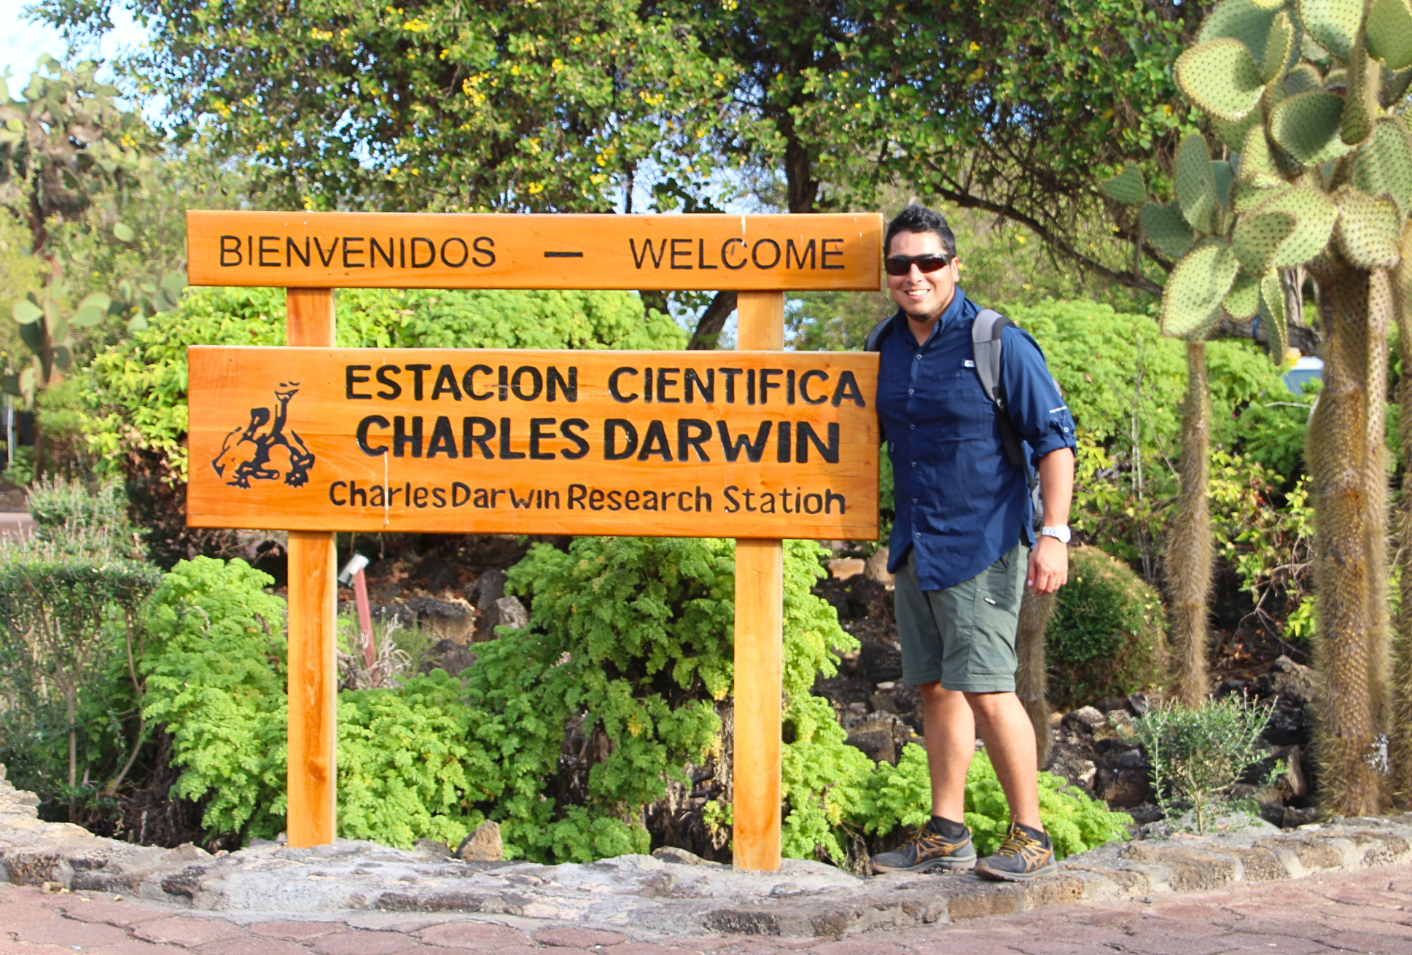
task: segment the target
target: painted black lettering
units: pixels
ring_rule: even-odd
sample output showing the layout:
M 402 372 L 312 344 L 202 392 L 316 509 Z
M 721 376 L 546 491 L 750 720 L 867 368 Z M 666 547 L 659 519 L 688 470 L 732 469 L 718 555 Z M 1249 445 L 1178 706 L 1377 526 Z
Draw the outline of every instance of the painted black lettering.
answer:
M 808 422 L 797 423 L 796 463 L 807 463 L 809 459 L 809 445 L 812 444 L 827 463 L 834 464 L 839 463 L 839 424 L 835 422 L 827 425 L 828 442 L 826 446 Z
M 589 426 L 585 420 L 578 418 L 571 418 L 562 422 L 560 426 L 560 433 L 562 437 L 575 445 L 575 450 L 563 450 L 559 453 L 566 459 L 577 460 L 586 456 L 589 450 L 589 443 L 577 433 L 586 430 Z
M 731 404 L 735 403 L 735 377 L 743 373 L 743 368 L 720 368 L 721 373 L 725 380 L 725 400 L 727 404 Z
M 643 396 L 645 403 L 651 403 L 653 400 L 653 376 L 654 369 L 650 367 L 643 370 L 644 383 L 643 390 Z
M 751 251 L 751 260 L 757 268 L 767 270 L 776 267 L 779 263 L 781 256 L 781 251 L 778 243 L 772 239 L 766 238 L 756 241 Z M 771 247 L 773 258 L 768 264 L 761 263 L 759 255 L 761 248 L 767 244 Z
M 435 457 L 438 453 L 443 454 L 454 460 L 459 457 L 455 439 L 448 417 L 444 416 L 437 416 L 427 454 L 428 459 Z
M 308 236 L 305 239 L 302 253 L 292 237 L 286 237 L 286 267 L 291 267 L 294 256 L 299 258 L 303 266 L 308 267 L 311 262 L 311 253 Z
M 443 242 L 440 249 L 440 253 L 443 264 L 451 268 L 461 268 L 469 258 L 470 253 L 466 242 L 458 237 L 451 237 Z M 448 255 L 448 249 L 454 243 L 459 244 L 459 259 L 453 262 Z
M 604 460 L 624 460 L 628 458 L 637 450 L 638 438 L 636 429 L 630 420 L 623 419 L 605 419 L 604 426 Z M 623 434 L 624 446 L 620 452 L 617 445 L 617 435 L 620 430 Z
M 681 369 L 674 367 L 657 368 L 656 394 L 658 403 L 680 403 L 680 398 L 668 396 L 667 389 L 676 387 L 678 383 L 675 376 Z
M 694 394 L 699 392 L 704 402 L 709 403 L 714 402 L 715 384 L 715 369 L 706 369 L 706 380 L 704 385 L 695 369 L 689 368 L 685 370 L 684 383 L 685 399 L 686 403 L 694 403 Z
M 360 262 L 354 263 L 350 261 L 350 254 L 356 256 L 362 254 L 361 244 L 364 240 L 363 237 L 343 237 L 343 251 L 342 260 L 344 268 L 361 268 L 365 265 Z M 359 247 L 353 247 L 352 243 L 357 243 Z
M 552 440 L 556 437 L 552 430 L 556 418 L 531 418 L 530 423 L 529 446 L 529 458 L 535 460 L 554 460 L 557 456 L 553 451 L 542 451 L 540 442 L 545 439 Z M 547 425 L 552 429 L 547 432 L 541 431 L 541 427 Z
M 355 393 L 355 385 L 368 382 L 370 377 L 363 375 L 359 375 L 355 372 L 372 370 L 370 365 L 348 365 L 345 369 L 346 390 L 345 395 L 347 400 L 371 400 L 372 395 Z
M 508 366 L 502 365 L 498 367 L 498 373 L 497 386 L 499 401 L 504 402 L 508 400 Z
M 733 263 L 728 256 L 728 251 L 733 244 L 739 244 L 744 250 L 746 243 L 742 240 L 737 238 L 733 238 L 725 241 L 722 246 L 721 257 L 723 263 L 727 269 L 734 270 L 738 270 L 745 267 L 748 262 L 747 258 L 743 258 L 737 263 Z
M 667 247 L 667 239 L 662 239 L 659 248 L 654 249 L 651 239 L 644 239 L 644 248 L 642 252 L 638 252 L 634 240 L 629 238 L 630 250 L 637 269 L 641 270 L 646 259 L 650 254 L 654 268 L 660 268 L 661 263 Z
M 539 370 L 531 366 L 520 366 L 514 373 L 510 381 L 511 390 L 517 398 L 523 401 L 532 401 L 538 399 L 543 390 L 543 379 Z M 532 384 L 532 390 L 527 394 L 522 387 L 522 380 L 528 374 Z
M 737 486 L 731 485 L 723 489 L 723 494 L 727 502 L 726 513 L 737 513 L 740 509 L 740 505 L 732 492 L 739 490 Z
M 323 267 L 327 268 L 330 266 L 338 247 L 339 239 L 335 238 L 331 245 L 327 256 L 325 256 L 320 242 L 318 237 L 314 235 L 313 240 L 314 246 Z
M 689 262 L 689 256 L 690 252 L 689 248 L 690 240 L 685 238 L 679 239 L 671 239 L 670 268 L 673 269 L 690 270 L 692 267 Z M 688 264 L 682 265 L 677 265 L 678 258 L 686 259 Z M 677 249 L 679 244 L 687 247 L 681 250 Z
M 441 394 L 446 393 L 451 394 L 457 402 L 463 399 L 452 368 L 449 364 L 444 364 L 440 367 L 431 396 L 431 400 L 437 400 Z
M 777 462 L 782 463 L 789 463 L 791 456 L 791 423 L 787 421 L 781 421 L 777 430 Z
M 793 267 L 801 269 L 805 268 L 806 256 L 808 261 L 808 268 L 815 269 L 815 240 L 811 238 L 802 250 L 796 250 L 794 239 L 789 239 L 786 244 L 785 265 L 786 269 Z M 795 267 L 790 264 L 796 262 Z
M 412 416 L 412 428 L 410 435 L 406 430 L 406 422 L 403 416 L 394 416 L 393 423 L 393 457 L 404 457 L 406 448 L 410 445 L 412 452 L 411 456 L 419 459 L 422 455 L 423 421 L 421 415 Z
M 413 372 L 414 376 L 414 381 L 413 396 L 414 400 L 419 401 L 423 400 L 423 373 L 431 369 L 431 364 L 410 364 L 404 368 L 408 371 Z
M 436 247 L 432 241 L 423 237 L 412 237 L 411 242 L 411 268 L 428 268 L 433 264 L 436 258 Z M 426 260 L 419 262 L 418 257 L 418 250 L 421 245 L 425 247 Z
M 551 402 L 555 401 L 557 391 L 562 390 L 565 398 L 568 402 L 573 403 L 577 401 L 577 366 L 569 366 L 567 382 L 556 367 L 551 365 L 546 370 L 547 400 Z
M 664 461 L 669 462 L 673 460 L 662 420 L 653 419 L 649 424 L 637 458 L 638 461 L 646 461 L 649 456 L 658 456 Z
M 489 267 L 495 263 L 496 257 L 493 251 L 494 241 L 490 236 L 480 236 L 473 241 L 472 247 L 477 254 L 472 261 L 473 265 L 483 268 Z M 485 262 L 481 260 L 482 255 L 486 256 Z
M 678 441 L 677 460 L 682 461 L 688 461 L 688 448 L 694 449 L 697 457 L 700 461 L 709 462 L 709 458 L 703 446 L 710 438 L 713 431 L 708 422 L 697 419 L 679 419 L 678 424 Z
M 388 449 L 386 445 L 379 445 L 374 447 L 369 444 L 369 431 L 371 427 L 387 428 L 389 423 L 386 418 L 379 415 L 371 415 L 363 418 L 359 423 L 356 434 L 357 443 L 360 449 L 368 456 L 379 456 L 386 453 Z
M 490 447 L 489 442 L 496 434 L 496 426 L 492 420 L 482 417 L 463 417 L 462 457 L 469 459 L 474 456 L 473 446 L 478 446 L 483 457 L 488 460 L 493 460 L 495 456 Z
M 624 375 L 638 375 L 638 370 L 628 367 L 621 367 L 614 370 L 610 375 L 608 381 L 608 389 L 612 398 L 621 403 L 628 403 L 635 400 L 639 397 L 637 394 L 625 395 L 620 391 L 619 376 Z
M 439 509 L 446 507 L 446 498 L 444 489 L 438 487 L 432 489 L 433 503 L 434 507 Z
M 783 373 L 782 369 L 775 369 L 763 368 L 759 370 L 759 380 L 760 402 L 763 405 L 768 403 L 768 390 L 779 390 L 782 386 L 777 382 L 770 379 Z
M 586 486 L 579 484 L 572 484 L 568 486 L 567 497 L 567 510 L 573 510 L 576 504 L 581 509 L 586 509 L 585 499 L 587 494 L 587 490 Z
M 500 456 L 502 460 L 524 459 L 527 455 L 523 452 L 515 452 L 510 450 L 511 434 L 511 419 L 503 416 L 500 420 Z
M 469 502 L 471 495 L 471 488 L 467 485 L 461 482 L 453 482 L 452 487 L 451 503 L 452 507 L 460 507 Z
M 378 392 L 377 397 L 386 400 L 394 400 L 401 396 L 402 390 L 401 385 L 390 377 L 402 371 L 398 365 L 383 365 L 376 371 L 376 378 L 382 384 L 388 386 L 388 390 Z
M 857 382 L 852 372 L 844 369 L 841 374 L 831 402 L 834 407 L 840 406 L 841 402 L 846 399 L 853 400 L 857 407 L 866 408 L 866 405 Z
M 732 438 L 727 423 L 723 420 L 717 420 L 717 428 L 726 460 L 733 463 L 737 460 L 743 448 L 750 463 L 758 463 L 762 458 L 766 443 L 773 423 L 767 420 L 760 424 L 756 437 L 753 442 L 743 433 Z
M 812 405 L 822 404 L 828 400 L 827 395 L 822 395 L 816 398 L 811 396 L 808 387 L 810 380 L 816 378 L 822 382 L 826 382 L 829 376 L 827 372 L 817 369 L 810 369 L 801 375 L 799 381 L 799 393 L 805 402 Z
M 388 241 L 388 245 L 385 250 L 381 247 L 376 237 L 370 237 L 369 262 L 369 267 L 376 267 L 378 257 L 382 256 L 386 268 L 393 268 L 395 247 L 390 237 Z
M 834 250 L 830 249 L 830 244 L 842 245 L 843 239 L 840 238 L 835 238 L 831 239 L 823 239 L 821 243 L 822 248 L 821 261 L 821 268 L 825 270 L 842 270 L 845 266 L 841 264 L 835 265 L 830 265 L 829 260 L 831 256 L 836 257 L 840 257 L 844 254 L 842 249 Z
M 220 266 L 225 267 L 232 267 L 241 265 L 243 261 L 240 248 L 239 237 L 234 235 L 221 235 L 220 240 Z M 233 255 L 233 260 L 228 259 Z
M 832 504 L 835 500 L 839 503 L 841 515 L 846 513 L 846 504 L 845 497 L 832 491 L 831 489 L 826 489 L 825 496 L 825 506 L 824 513 L 827 514 L 831 513 Z
M 278 243 L 278 236 L 263 236 L 259 236 L 259 267 L 280 267 Z M 267 254 L 274 257 L 272 261 L 266 261 Z M 274 247 L 268 247 L 266 242 L 274 243 Z
M 477 373 L 488 374 L 493 372 L 492 367 L 477 363 L 468 370 L 463 377 L 462 386 L 466 395 L 474 400 L 481 401 L 490 399 L 494 396 L 494 392 L 478 393 L 474 391 L 474 377 Z
M 716 265 L 707 265 L 704 260 L 704 239 L 698 239 L 698 268 L 702 270 L 715 270 L 720 267 Z
M 796 372 L 793 368 L 786 371 L 786 401 L 787 405 L 794 405 L 796 402 Z
M 330 485 L 328 497 L 331 503 L 336 506 L 347 506 L 348 500 L 340 500 L 335 496 L 337 489 L 347 487 L 347 483 L 343 481 L 335 481 Z

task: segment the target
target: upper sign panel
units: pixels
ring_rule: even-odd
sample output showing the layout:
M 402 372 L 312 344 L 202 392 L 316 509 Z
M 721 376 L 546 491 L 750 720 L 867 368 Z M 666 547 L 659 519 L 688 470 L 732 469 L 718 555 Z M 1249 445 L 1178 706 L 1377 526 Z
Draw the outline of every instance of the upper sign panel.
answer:
M 188 277 L 191 285 L 213 286 L 713 290 L 875 290 L 881 288 L 881 214 L 759 215 L 526 215 L 189 211 L 188 216 Z

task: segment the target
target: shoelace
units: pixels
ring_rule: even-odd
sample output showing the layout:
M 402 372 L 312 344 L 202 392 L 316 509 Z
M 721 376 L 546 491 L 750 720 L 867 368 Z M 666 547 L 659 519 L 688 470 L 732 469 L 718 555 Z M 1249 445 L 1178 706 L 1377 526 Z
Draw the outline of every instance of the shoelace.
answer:
M 1042 843 L 1015 827 L 1011 829 L 1009 833 L 997 851 L 996 855 L 1006 855 L 1023 857 L 1025 848 L 1029 846 L 1042 847 Z

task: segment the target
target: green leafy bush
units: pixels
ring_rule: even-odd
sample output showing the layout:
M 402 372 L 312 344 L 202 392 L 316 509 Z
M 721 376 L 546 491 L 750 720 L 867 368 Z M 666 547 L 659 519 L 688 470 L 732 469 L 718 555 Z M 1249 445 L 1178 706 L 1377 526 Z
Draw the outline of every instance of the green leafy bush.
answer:
M 140 667 L 145 679 L 143 714 L 148 721 L 165 724 L 172 737 L 173 764 L 182 769 L 172 794 L 192 800 L 206 800 L 202 824 L 213 833 L 233 833 L 270 838 L 282 830 L 285 803 L 286 715 L 284 601 L 264 591 L 274 580 L 240 560 L 227 562 L 201 556 L 176 565 L 150 599 L 143 620 L 149 641 Z
M 116 481 L 110 480 L 91 486 L 83 482 L 60 477 L 43 479 L 30 489 L 27 498 L 27 507 L 35 525 L 37 535 L 46 540 L 54 540 L 87 530 L 106 530 L 114 536 L 122 536 L 128 529 L 127 497 L 122 485 Z
M 896 767 L 880 762 L 855 807 L 852 820 L 870 834 L 885 835 L 895 828 L 919 828 L 930 819 L 930 786 L 926 753 L 922 746 L 906 745 Z M 1103 804 L 1069 787 L 1065 780 L 1047 772 L 1039 772 L 1040 820 L 1053 841 L 1056 857 L 1061 859 L 1116 839 L 1126 839 L 1131 816 L 1111 811 Z M 987 753 L 978 750 L 967 773 L 964 808 L 965 823 L 971 830 L 978 855 L 990 855 L 998 848 L 1009 828 L 1009 807 Z
M 1133 735 L 1142 746 L 1151 765 L 1152 782 L 1164 815 L 1173 820 L 1176 805 L 1190 805 L 1196 830 L 1203 834 L 1214 805 L 1218 807 L 1249 765 L 1263 756 L 1259 739 L 1275 704 L 1261 705 L 1232 695 L 1194 709 L 1172 706 L 1158 708 L 1133 721 Z
M 1062 709 L 1086 704 L 1103 697 L 1126 696 L 1133 691 L 1165 684 L 1168 663 L 1163 613 L 1158 593 L 1126 565 L 1094 547 L 1071 547 L 1068 584 L 1060 590 L 1046 634 L 1046 655 L 1050 667 L 1049 696 L 1052 704 Z
M 72 533 L 62 541 L 33 540 L 0 542 L 0 669 L 6 689 L 5 749 L 27 749 L 33 780 L 46 795 L 65 791 L 71 802 L 107 762 L 104 752 L 80 751 L 82 728 L 79 717 L 95 684 L 101 684 L 107 661 L 123 640 L 131 640 L 132 615 L 158 582 L 158 571 L 130 558 L 101 534 Z M 67 740 L 63 772 L 56 767 L 59 760 L 41 753 L 45 736 Z M 62 733 L 44 734 L 43 727 L 60 708 L 63 714 Z
M 117 470 L 128 452 L 157 454 L 174 479 L 185 480 L 187 463 L 184 439 L 186 429 L 187 347 L 193 344 L 274 346 L 285 341 L 285 291 L 265 288 L 188 289 L 176 310 L 152 316 L 149 326 L 96 356 L 91 366 L 79 373 L 87 404 L 83 426 L 100 466 Z M 351 289 L 337 293 L 337 344 L 341 347 L 449 347 L 674 349 L 684 347 L 687 334 L 668 317 L 644 310 L 639 296 L 630 292 L 474 291 Z

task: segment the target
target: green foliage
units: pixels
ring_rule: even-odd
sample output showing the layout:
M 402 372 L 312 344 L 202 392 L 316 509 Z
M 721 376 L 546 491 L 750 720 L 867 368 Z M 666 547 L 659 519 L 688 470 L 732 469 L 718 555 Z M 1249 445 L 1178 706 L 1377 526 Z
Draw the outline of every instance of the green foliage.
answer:
M 1259 739 L 1275 704 L 1263 705 L 1229 695 L 1195 709 L 1173 706 L 1158 708 L 1133 721 L 1133 734 L 1145 751 L 1152 768 L 1152 782 L 1165 816 L 1175 822 L 1173 799 L 1183 801 L 1191 806 L 1197 831 L 1204 833 L 1213 805 L 1219 803 L 1249 765 L 1262 755 Z
M 930 786 L 925 749 L 914 744 L 906 745 L 896 768 L 882 762 L 872 776 L 855 811 L 854 821 L 869 833 L 884 835 L 896 828 L 922 827 L 930 818 Z M 1040 820 L 1052 839 L 1056 857 L 1060 859 L 1114 840 L 1127 838 L 1126 826 L 1133 822 L 1127 814 L 1109 811 L 1104 804 L 1070 788 L 1064 779 L 1047 772 L 1039 772 Z M 978 855 L 993 854 L 1004 838 L 1010 823 L 1009 808 L 988 754 L 978 750 L 971 764 L 966 779 L 964 820 L 972 833 Z
M 89 530 L 107 529 L 115 536 L 121 536 L 128 524 L 127 513 L 128 501 L 122 485 L 111 481 L 92 487 L 80 482 L 62 478 L 46 478 L 29 489 L 27 506 L 40 538 L 51 541 Z
M 1159 594 L 1128 567 L 1097 548 L 1083 546 L 1070 548 L 1069 583 L 1060 590 L 1046 636 L 1046 655 L 1051 667 L 1050 694 L 1053 705 L 1066 709 L 1109 696 L 1125 696 L 1134 690 L 1163 686 L 1168 665 L 1162 606 Z
M 149 602 L 142 621 L 149 640 L 140 667 L 146 683 L 142 714 L 149 722 L 165 724 L 172 737 L 172 763 L 182 770 L 173 788 L 173 796 L 206 801 L 202 821 L 209 831 L 271 838 L 282 830 L 285 801 L 286 721 L 284 602 L 264 591 L 274 580 L 240 560 L 227 562 L 199 556 L 180 563 L 167 574 Z
M 68 745 L 66 787 L 72 795 L 79 785 L 79 712 L 85 701 L 85 690 L 104 666 L 106 655 L 114 649 L 113 628 L 128 632 L 137 607 L 157 583 L 157 570 L 127 558 L 123 550 L 110 546 L 105 536 L 73 528 L 59 540 L 7 541 L 0 545 L 0 668 L 13 688 L 19 680 L 17 703 L 26 698 L 63 708 Z
M 684 346 L 685 334 L 672 320 L 655 312 L 644 312 L 639 297 L 627 292 L 358 290 L 342 290 L 337 297 L 337 342 L 340 347 L 495 347 L 675 349 Z M 96 357 L 83 378 L 89 401 L 85 426 L 93 452 L 110 469 L 120 468 L 125 454 L 145 452 L 159 454 L 174 481 L 186 479 L 186 349 L 190 344 L 282 346 L 285 333 L 285 295 L 282 289 L 215 288 L 189 291 L 175 311 L 152 317 L 150 326 Z

